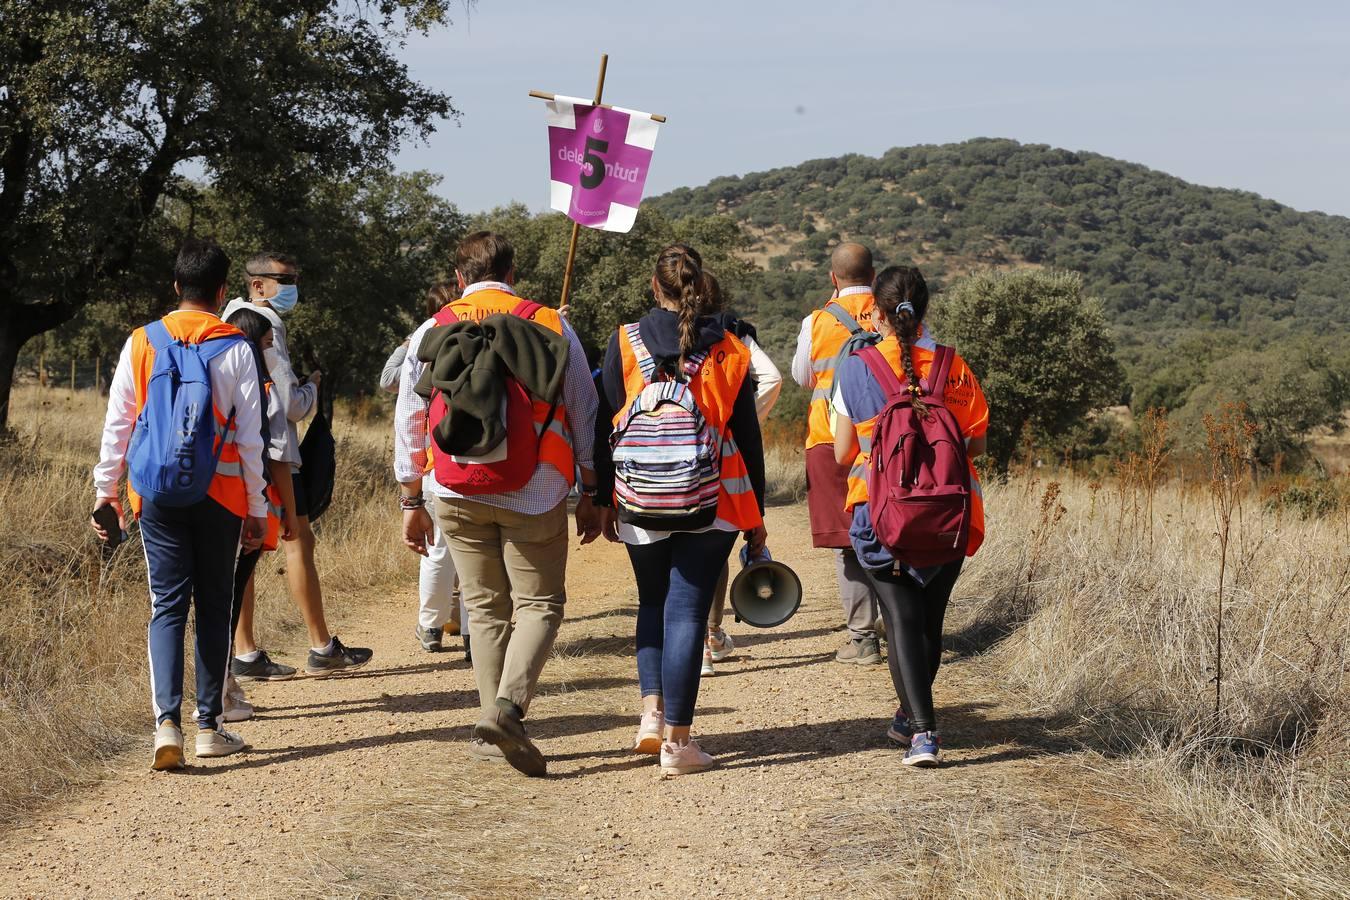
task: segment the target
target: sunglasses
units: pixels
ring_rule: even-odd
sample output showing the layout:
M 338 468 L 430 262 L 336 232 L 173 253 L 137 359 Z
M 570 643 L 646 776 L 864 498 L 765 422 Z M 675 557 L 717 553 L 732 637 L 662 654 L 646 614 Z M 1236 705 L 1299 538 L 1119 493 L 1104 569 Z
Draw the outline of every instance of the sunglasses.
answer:
M 283 285 L 291 285 L 298 284 L 299 276 L 297 273 L 252 272 L 251 272 L 246 273 L 251 277 L 269 278 Z

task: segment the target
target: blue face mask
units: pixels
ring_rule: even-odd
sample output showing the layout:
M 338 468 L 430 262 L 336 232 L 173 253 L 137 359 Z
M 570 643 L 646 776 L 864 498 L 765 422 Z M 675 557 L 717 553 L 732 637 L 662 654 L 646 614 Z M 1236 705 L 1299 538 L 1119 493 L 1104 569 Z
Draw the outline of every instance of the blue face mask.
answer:
M 266 299 L 270 306 L 279 314 L 283 314 L 292 310 L 298 301 L 298 285 L 278 285 L 278 290 L 275 295 Z

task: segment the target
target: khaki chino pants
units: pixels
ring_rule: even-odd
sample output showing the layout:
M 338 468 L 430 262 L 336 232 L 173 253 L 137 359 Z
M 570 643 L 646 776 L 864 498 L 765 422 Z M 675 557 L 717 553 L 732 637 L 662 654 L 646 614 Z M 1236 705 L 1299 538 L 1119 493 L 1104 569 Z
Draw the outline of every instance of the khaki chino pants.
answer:
M 468 631 L 472 641 L 473 668 L 485 717 L 499 708 L 498 699 L 515 704 L 524 714 L 528 709 L 539 676 L 550 652 L 563 616 L 566 564 L 569 541 L 565 500 L 543 515 L 529 515 L 466 499 L 435 498 L 436 518 L 448 542 L 468 620 Z

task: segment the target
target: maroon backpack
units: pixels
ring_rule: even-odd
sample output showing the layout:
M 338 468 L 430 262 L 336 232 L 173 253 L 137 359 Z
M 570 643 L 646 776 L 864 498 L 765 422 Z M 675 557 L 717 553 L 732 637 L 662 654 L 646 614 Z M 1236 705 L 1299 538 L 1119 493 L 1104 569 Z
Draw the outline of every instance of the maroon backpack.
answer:
M 922 417 L 915 412 L 906 381 L 902 382 L 876 346 L 858 352 L 886 395 L 886 404 L 875 420 L 867 478 L 869 509 L 876 536 L 897 561 L 919 569 L 952 562 L 966 555 L 972 514 L 971 479 L 965 440 L 960 427 L 944 400 L 945 389 L 955 353 L 951 347 L 938 345 L 928 377 L 920 385 L 927 411 Z

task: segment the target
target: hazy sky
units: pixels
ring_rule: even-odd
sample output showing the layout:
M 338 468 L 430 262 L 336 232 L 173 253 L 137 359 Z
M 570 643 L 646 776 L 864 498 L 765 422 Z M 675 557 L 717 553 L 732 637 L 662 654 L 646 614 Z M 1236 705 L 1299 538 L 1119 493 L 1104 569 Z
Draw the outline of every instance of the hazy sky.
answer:
M 925 4 L 863 0 L 806 3 L 741 0 L 667 2 L 563 0 L 481 0 L 467 17 L 458 9 L 455 25 L 410 44 L 403 54 L 416 78 L 451 94 L 463 115 L 458 126 L 447 122 L 427 145 L 406 148 L 398 164 L 441 173 L 443 193 L 469 212 L 520 199 L 535 210 L 548 205 L 548 169 L 543 103 L 525 96 L 530 88 L 590 97 L 601 51 L 611 54 L 604 100 L 668 116 L 657 145 L 647 193 L 848 152 L 876 155 L 895 145 L 953 142 L 986 135 L 1089 151 L 1135 161 L 1201 184 L 1246 189 L 1302 209 L 1350 215 L 1350 2 L 1159 2 L 936 0 Z

